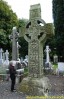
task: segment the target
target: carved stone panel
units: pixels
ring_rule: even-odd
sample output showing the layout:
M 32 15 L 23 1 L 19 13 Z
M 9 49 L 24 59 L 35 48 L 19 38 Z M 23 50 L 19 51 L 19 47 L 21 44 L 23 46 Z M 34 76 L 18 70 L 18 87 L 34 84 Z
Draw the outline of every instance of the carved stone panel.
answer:
M 30 42 L 29 47 L 29 73 L 33 75 L 33 77 L 36 73 L 36 75 L 40 72 L 38 71 L 39 65 L 39 46 L 38 42 L 39 44 L 38 40 L 34 40 Z

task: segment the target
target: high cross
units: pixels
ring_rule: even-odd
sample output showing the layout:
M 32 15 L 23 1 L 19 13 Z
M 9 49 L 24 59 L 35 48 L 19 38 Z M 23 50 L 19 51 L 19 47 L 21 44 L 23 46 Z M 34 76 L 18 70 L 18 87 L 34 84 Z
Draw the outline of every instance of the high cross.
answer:
M 26 25 L 23 32 L 24 32 L 24 37 L 25 39 L 28 43 L 28 57 L 29 55 L 28 64 L 29 76 L 34 77 L 42 77 L 43 75 L 43 67 L 44 69 L 43 64 L 43 46 L 46 40 L 46 36 L 47 37 L 53 33 L 53 32 L 50 27 L 52 25 L 47 25 L 44 20 L 41 19 L 41 8 L 40 4 L 35 4 L 37 5 L 32 5 L 30 8 L 30 13 L 29 20 Z

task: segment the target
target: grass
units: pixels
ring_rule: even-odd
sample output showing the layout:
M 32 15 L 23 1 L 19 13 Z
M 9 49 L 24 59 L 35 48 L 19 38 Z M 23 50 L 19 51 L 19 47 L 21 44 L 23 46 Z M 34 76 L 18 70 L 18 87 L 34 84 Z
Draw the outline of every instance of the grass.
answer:
M 53 68 L 55 71 L 58 67 L 58 64 L 53 64 Z
M 24 68 L 24 76 L 28 76 L 28 67 L 26 68 Z

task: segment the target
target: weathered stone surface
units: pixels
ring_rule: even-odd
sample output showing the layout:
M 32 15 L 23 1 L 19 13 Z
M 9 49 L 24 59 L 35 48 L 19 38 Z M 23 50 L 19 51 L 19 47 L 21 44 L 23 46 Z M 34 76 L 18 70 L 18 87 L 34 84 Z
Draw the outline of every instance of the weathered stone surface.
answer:
M 43 62 L 43 47 L 47 37 L 48 36 L 51 34 L 53 34 L 53 33 L 49 33 L 47 32 L 47 28 L 46 28 L 47 26 L 44 20 L 41 19 L 41 8 L 40 4 L 35 4 L 37 5 L 32 5 L 30 8 L 30 14 L 29 18 L 30 18 L 24 29 L 25 32 L 24 35 L 25 40 L 28 42 L 28 57 L 29 55 L 28 64 L 28 77 L 24 79 L 23 80 L 20 85 L 21 86 L 20 89 L 21 91 L 27 94 L 34 95 L 43 95 L 47 94 L 47 90 L 49 89 L 49 82 L 48 78 L 44 77 L 43 76 L 43 67 L 44 69 Z M 49 32 L 50 32 L 50 28 L 49 27 Z M 43 25 L 40 25 L 41 24 Z
M 13 27 L 12 32 L 11 36 L 10 34 L 10 38 L 12 41 L 12 60 L 17 60 L 18 59 L 17 50 L 17 45 L 18 35 L 19 37 L 16 27 Z
M 44 20 L 41 19 L 41 8 L 40 4 L 35 4 L 37 5 L 32 5 L 30 8 L 30 14 L 29 18 L 30 18 L 28 23 L 27 23 L 25 28 L 24 29 L 25 32 L 24 37 L 25 39 L 28 43 L 28 54 L 29 58 L 28 62 L 29 76 L 36 77 L 42 77 L 43 75 L 43 46 L 46 40 L 47 36 L 52 35 L 50 34 L 54 34 L 53 33 L 52 29 L 53 31 L 52 26 L 51 24 L 46 24 Z M 42 27 L 40 24 L 40 23 L 43 25 Z
M 42 77 L 43 75 L 43 43 L 46 41 L 44 40 L 46 37 L 46 33 L 44 29 L 43 30 L 41 25 L 40 27 L 40 23 L 42 23 L 44 26 L 45 22 L 42 20 L 41 19 L 41 9 L 40 4 L 36 4 L 38 5 L 32 5 L 30 8 L 30 18 L 29 23 L 27 23 L 25 30 L 26 31 L 24 37 L 25 39 L 28 43 L 28 54 L 29 58 L 28 62 L 29 76 L 34 77 Z
M 43 53 L 42 55 L 43 49 L 40 49 L 39 41 L 37 40 L 32 40 L 29 45 L 29 65 L 28 63 L 29 67 L 28 66 L 29 70 L 29 76 L 36 77 L 42 76 L 43 74 Z M 41 51 L 41 52 L 40 53 L 40 51 Z M 40 55 L 40 56 L 39 57 L 39 55 Z
M 30 95 L 40 96 L 44 95 L 48 95 L 48 91 L 49 91 L 51 87 L 49 81 L 50 80 L 46 77 L 41 78 L 37 78 L 27 77 L 26 79 L 25 77 L 20 85 L 19 90 L 24 93 Z

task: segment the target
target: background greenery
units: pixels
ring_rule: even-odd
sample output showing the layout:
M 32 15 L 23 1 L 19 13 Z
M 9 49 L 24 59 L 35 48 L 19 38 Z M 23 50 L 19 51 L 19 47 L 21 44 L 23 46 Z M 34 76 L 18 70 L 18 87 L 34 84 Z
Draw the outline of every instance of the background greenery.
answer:
M 56 52 L 58 56 L 59 60 L 59 61 L 63 61 L 64 63 L 64 0 L 53 0 L 52 4 L 53 2 L 53 16 L 54 20 L 55 32 L 55 40 L 56 44 L 55 42 Z

